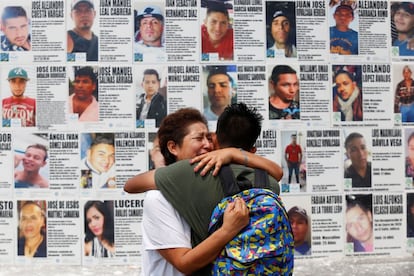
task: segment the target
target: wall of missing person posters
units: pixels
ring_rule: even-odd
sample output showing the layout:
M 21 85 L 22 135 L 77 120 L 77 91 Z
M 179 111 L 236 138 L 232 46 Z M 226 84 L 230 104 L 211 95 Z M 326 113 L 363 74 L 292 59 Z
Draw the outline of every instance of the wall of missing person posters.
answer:
M 175 0 L 158 1 L 142 0 L 85 0 L 81 1 L 7 0 L 0 3 L 1 22 L 0 45 L 0 91 L 2 118 L 0 139 L 0 264 L 136 264 L 140 262 L 142 237 L 140 229 L 144 203 L 143 194 L 128 194 L 123 191 L 125 181 L 136 174 L 147 171 L 151 166 L 149 155 L 157 129 L 163 117 L 183 107 L 193 107 L 202 111 L 208 120 L 210 130 L 215 131 L 220 106 L 240 101 L 257 108 L 264 118 L 262 133 L 256 143 L 257 153 L 283 166 L 284 175 L 280 183 L 282 197 L 290 216 L 298 246 L 296 252 L 298 258 L 311 258 L 383 256 L 410 256 L 414 251 L 414 84 L 412 75 L 414 56 L 414 1 L 355 1 Z M 105 234 L 105 246 L 97 241 L 97 232 Z M 100 227 L 94 226 L 98 216 L 106 218 Z

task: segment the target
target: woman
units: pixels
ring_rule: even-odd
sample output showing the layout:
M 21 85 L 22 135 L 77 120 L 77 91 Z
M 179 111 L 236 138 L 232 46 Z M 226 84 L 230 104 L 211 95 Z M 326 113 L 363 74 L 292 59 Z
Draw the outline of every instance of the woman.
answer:
M 107 204 L 109 202 L 97 201 L 89 201 L 84 205 L 85 231 L 85 256 L 104 257 L 115 257 L 114 236 L 114 228 L 113 217 Z
M 353 243 L 354 252 L 373 252 L 373 242 L 374 238 L 373 231 L 373 222 L 372 213 L 370 209 L 358 199 L 352 195 L 347 198 L 346 220 L 347 242 Z
M 225 217 L 222 228 L 215 232 L 207 239 L 195 248 L 191 250 L 191 232 L 188 225 L 159 191 L 150 191 L 146 193 L 143 221 L 143 241 L 145 250 L 143 254 L 143 269 L 144 275 L 158 275 L 162 272 L 169 275 L 180 275 L 192 273 L 213 261 L 219 252 L 229 240 L 235 236 L 248 222 L 248 212 L 244 202 L 239 201 L 226 210 L 227 214 L 239 212 L 241 216 Z M 180 110 L 165 117 L 161 124 L 158 132 L 159 146 L 155 146 L 152 155 L 156 154 L 160 149 L 165 159 L 165 164 L 168 165 L 180 160 L 191 158 L 208 152 L 212 150 L 212 141 L 207 126 L 207 121 L 198 110 L 190 108 L 180 109 Z M 135 179 L 130 179 L 126 184 L 125 190 L 130 191 Z M 242 152 L 232 149 L 239 159 L 245 160 Z M 179 255 L 178 265 L 173 261 L 177 259 Z M 171 263 L 176 264 L 180 271 L 175 267 Z M 214 159 L 214 163 L 221 162 Z M 253 156 L 250 162 L 254 162 Z
M 24 255 L 26 257 L 47 257 L 46 250 L 46 219 L 43 211 L 39 205 L 32 201 L 28 201 L 23 204 L 20 213 L 19 229 L 18 250 L 18 256 Z
M 347 136 L 345 143 L 346 155 L 351 161 L 351 165 L 346 169 L 344 174 L 344 178 L 352 178 L 352 187 L 355 188 L 367 187 L 371 187 L 371 164 L 368 160 L 368 152 L 365 140 L 363 136 L 360 133 L 354 132 Z

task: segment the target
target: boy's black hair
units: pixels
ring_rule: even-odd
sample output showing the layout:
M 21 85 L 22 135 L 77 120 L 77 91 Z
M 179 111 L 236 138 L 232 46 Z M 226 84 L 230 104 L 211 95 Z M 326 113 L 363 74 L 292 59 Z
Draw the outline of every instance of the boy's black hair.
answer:
M 254 147 L 255 143 L 261 132 L 263 117 L 257 110 L 256 108 L 247 106 L 246 104 L 241 102 L 228 105 L 218 119 L 217 124 L 216 133 L 218 142 L 221 148 L 230 147 L 241 148 L 249 152 Z

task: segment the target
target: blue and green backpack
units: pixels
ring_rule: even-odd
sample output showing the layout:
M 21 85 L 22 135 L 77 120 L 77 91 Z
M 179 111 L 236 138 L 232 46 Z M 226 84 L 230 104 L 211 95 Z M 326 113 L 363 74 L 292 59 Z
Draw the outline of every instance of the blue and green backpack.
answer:
M 225 198 L 217 205 L 212 214 L 209 229 L 209 233 L 213 232 L 221 226 L 225 209 L 228 203 L 233 201 L 237 196 L 244 199 L 250 211 L 250 222 L 241 232 L 228 243 L 214 262 L 212 266 L 212 275 L 292 275 L 294 263 L 294 243 L 293 236 L 287 213 L 283 204 L 279 196 L 270 190 L 263 187 L 268 187 L 269 180 L 266 172 L 258 169 L 255 170 L 255 183 L 254 187 L 248 179 L 236 180 L 230 166 L 223 166 L 219 173 L 225 196 Z

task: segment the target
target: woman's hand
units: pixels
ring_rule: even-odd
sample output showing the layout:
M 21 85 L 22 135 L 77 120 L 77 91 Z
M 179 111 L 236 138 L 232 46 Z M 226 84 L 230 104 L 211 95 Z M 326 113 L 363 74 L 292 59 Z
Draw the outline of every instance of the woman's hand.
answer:
M 218 175 L 220 169 L 222 165 L 231 163 L 234 157 L 238 150 L 234 148 L 226 148 L 217 150 L 197 156 L 190 160 L 190 163 L 193 164 L 199 162 L 194 169 L 195 173 L 201 169 L 200 175 L 203 176 L 207 174 L 209 170 L 213 169 L 212 175 L 214 176 Z
M 226 208 L 224 213 L 222 229 L 227 232 L 237 235 L 244 227 L 248 225 L 250 217 L 249 214 L 249 210 L 245 202 L 242 198 L 237 197 L 234 201 L 228 204 Z

